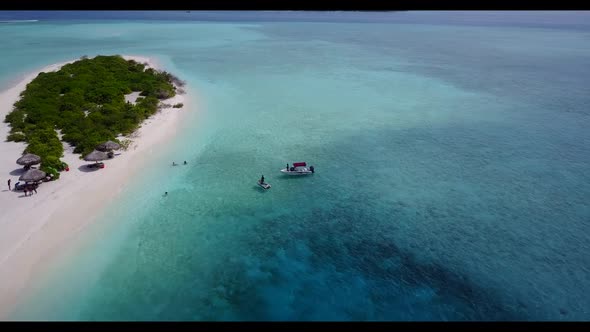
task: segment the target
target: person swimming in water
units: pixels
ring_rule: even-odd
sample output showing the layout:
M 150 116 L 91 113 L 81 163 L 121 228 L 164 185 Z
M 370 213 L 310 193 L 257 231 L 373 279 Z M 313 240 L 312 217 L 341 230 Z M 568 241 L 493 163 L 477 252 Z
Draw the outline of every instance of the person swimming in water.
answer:
M 187 165 L 187 161 L 184 161 L 184 165 Z
M 172 166 L 176 166 L 178 165 L 174 162 L 173 161 Z
M 167 196 L 168 194 L 167 190 L 164 194 L 164 196 Z

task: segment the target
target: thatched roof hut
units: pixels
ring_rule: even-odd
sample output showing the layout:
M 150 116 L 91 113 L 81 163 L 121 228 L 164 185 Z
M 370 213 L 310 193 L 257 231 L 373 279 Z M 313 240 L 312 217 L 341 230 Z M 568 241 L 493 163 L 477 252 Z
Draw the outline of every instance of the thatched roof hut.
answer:
M 120 149 L 121 146 L 117 143 L 112 141 L 107 141 L 107 142 L 100 144 L 96 147 L 96 150 L 100 151 L 107 152 Z
M 94 150 L 94 151 L 85 156 L 84 159 L 86 161 L 96 161 L 96 162 L 108 159 L 108 157 L 107 153 L 102 151 Z
M 25 154 L 18 159 L 17 159 L 16 163 L 20 165 L 27 166 L 29 166 L 41 163 L 41 157 L 37 155 L 28 153 L 29 154 Z
M 29 169 L 31 170 L 27 170 L 24 174 L 19 177 L 19 181 L 32 182 L 34 182 L 42 180 L 46 178 L 46 173 L 40 170 L 36 169 Z

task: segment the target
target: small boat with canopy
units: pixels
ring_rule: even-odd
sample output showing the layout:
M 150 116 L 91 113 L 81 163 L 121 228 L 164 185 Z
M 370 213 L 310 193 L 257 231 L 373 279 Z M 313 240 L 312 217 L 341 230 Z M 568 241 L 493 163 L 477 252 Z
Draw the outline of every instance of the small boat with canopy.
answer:
M 288 175 L 306 175 L 315 173 L 314 166 L 307 166 L 306 162 L 295 162 L 290 168 L 288 164 L 287 163 L 287 167 L 285 169 L 281 169 L 281 172 Z

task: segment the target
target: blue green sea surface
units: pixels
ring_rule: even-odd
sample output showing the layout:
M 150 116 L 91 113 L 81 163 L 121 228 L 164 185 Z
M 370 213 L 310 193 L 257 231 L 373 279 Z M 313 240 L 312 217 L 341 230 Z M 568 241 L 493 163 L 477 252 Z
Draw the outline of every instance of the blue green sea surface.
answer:
M 390 20 L 289 21 L 241 20 L 228 14 L 208 20 L 143 17 L 128 19 L 44 19 L 0 24 L 0 88 L 7 88 L 23 75 L 50 64 L 98 54 L 126 54 L 156 57 L 166 69 L 187 81 L 193 102 L 174 139 L 133 177 L 126 188 L 85 232 L 86 240 L 43 277 L 13 314 L 13 319 L 40 320 L 589 320 L 590 312 L 590 27 L 550 25 L 547 18 L 535 25 L 502 24 L 501 17 L 492 24 L 463 24 L 433 20 L 442 13 L 389 13 Z M 313 176 L 290 179 L 279 172 L 287 163 L 306 161 L 317 169 Z M 273 189 L 262 191 L 255 182 L 263 174 Z M 172 168 L 169 164 L 186 160 L 189 165 Z M 413 19 L 395 20 L 411 14 Z

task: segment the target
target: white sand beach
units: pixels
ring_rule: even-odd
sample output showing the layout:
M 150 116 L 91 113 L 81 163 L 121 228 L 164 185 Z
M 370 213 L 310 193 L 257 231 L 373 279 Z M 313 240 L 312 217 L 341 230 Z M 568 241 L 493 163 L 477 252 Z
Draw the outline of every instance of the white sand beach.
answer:
M 63 160 L 69 165 L 69 172 L 62 172 L 59 180 L 41 184 L 37 194 L 25 197 L 23 192 L 8 191 L 7 180 L 11 179 L 13 187 L 18 180 L 22 167 L 15 164 L 25 147 L 25 143 L 5 142 L 10 128 L 7 123 L 0 123 L 0 216 L 0 319 L 5 319 L 25 293 L 37 271 L 43 271 L 43 267 L 51 256 L 66 248 L 69 240 L 75 239 L 76 234 L 95 219 L 87 216 L 96 214 L 120 193 L 130 175 L 141 167 L 143 158 L 149 157 L 161 144 L 166 142 L 175 135 L 177 126 L 188 109 L 186 95 L 178 95 L 163 102 L 167 104 L 184 103 L 184 108 L 164 108 L 142 124 L 141 128 L 131 138 L 133 142 L 126 151 L 117 151 L 117 156 L 113 159 L 105 161 L 106 168 L 88 172 L 84 166 L 89 163 L 79 159 L 80 155 L 72 153 L 73 149 L 65 143 L 65 152 Z M 0 118 L 2 121 L 11 110 L 28 83 L 41 72 L 53 71 L 76 60 L 51 65 L 29 75 L 15 86 L 0 93 Z M 123 56 L 156 68 L 159 68 L 154 59 L 136 56 Z

